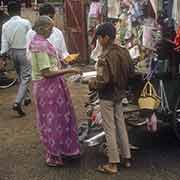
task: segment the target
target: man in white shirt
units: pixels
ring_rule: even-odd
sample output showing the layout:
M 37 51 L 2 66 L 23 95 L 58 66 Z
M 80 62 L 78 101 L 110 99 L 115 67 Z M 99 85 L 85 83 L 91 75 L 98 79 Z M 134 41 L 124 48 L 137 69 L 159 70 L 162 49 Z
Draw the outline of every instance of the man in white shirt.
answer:
M 69 54 L 67 50 L 64 38 L 62 31 L 57 28 L 54 26 L 51 34 L 48 40 L 55 48 L 59 57 L 62 59 L 65 59 Z M 39 16 L 46 15 L 53 19 L 55 14 L 55 9 L 51 4 L 45 3 L 39 9 Z M 26 37 L 27 43 L 27 53 L 29 57 L 29 48 L 28 50 L 29 44 L 36 33 L 36 32 L 31 29 L 32 30 L 29 30 Z
M 25 99 L 27 98 L 28 92 L 28 84 L 31 79 L 31 66 L 29 62 L 26 57 L 26 35 L 30 28 L 31 30 L 31 23 L 27 20 L 23 18 L 20 17 L 21 7 L 20 3 L 19 3 L 15 1 L 12 1 L 8 3 L 8 12 L 11 18 L 2 26 L 2 33 L 1 40 L 2 38 L 1 47 L 1 56 L 3 56 L 8 53 L 9 53 L 11 58 L 14 62 L 15 67 L 17 74 L 19 82 L 19 87 L 15 102 L 13 106 L 13 110 L 18 112 L 17 113 L 22 116 L 26 114 L 25 113 L 22 109 L 23 102 L 25 105 Z M 30 102 L 30 101 L 29 97 L 26 102 Z

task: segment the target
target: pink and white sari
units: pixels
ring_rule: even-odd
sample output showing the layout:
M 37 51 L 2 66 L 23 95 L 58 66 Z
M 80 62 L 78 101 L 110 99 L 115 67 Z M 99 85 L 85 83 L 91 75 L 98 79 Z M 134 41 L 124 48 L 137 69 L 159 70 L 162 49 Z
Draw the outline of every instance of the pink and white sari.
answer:
M 33 94 L 35 98 L 36 103 L 37 119 L 37 126 L 40 132 L 40 137 L 41 141 L 44 146 L 46 153 L 46 161 L 49 163 L 62 164 L 61 155 L 69 156 L 76 155 L 80 154 L 80 149 L 78 141 L 76 121 L 75 115 L 73 107 L 68 88 L 62 75 L 58 76 L 49 78 L 45 78 L 41 80 L 37 80 L 33 82 Z M 35 36 L 29 45 L 31 53 L 35 53 L 44 52 L 51 56 L 56 58 L 56 52 L 53 46 L 45 39 L 42 36 L 36 35 Z

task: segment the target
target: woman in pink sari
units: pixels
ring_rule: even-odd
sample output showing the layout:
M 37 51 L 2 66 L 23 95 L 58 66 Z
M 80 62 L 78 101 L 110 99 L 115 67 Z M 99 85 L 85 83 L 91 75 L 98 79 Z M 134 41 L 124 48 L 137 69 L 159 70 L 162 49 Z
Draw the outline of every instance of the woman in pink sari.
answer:
M 56 51 L 52 45 L 46 40 L 51 33 L 53 25 L 52 19 L 47 16 L 41 16 L 34 25 L 34 29 L 37 33 L 32 40 L 29 46 L 29 48 L 32 54 L 32 69 L 33 89 L 33 93 L 35 101 L 37 114 L 37 126 L 39 130 L 40 134 L 40 138 L 45 150 L 46 157 L 46 163 L 51 166 L 63 165 L 62 156 L 63 155 L 67 156 L 78 155 L 80 154 L 80 149 L 78 141 L 77 132 L 76 119 L 69 92 L 64 79 L 63 75 L 69 73 L 79 73 L 79 71 L 75 69 L 59 69 L 59 62 L 57 58 Z

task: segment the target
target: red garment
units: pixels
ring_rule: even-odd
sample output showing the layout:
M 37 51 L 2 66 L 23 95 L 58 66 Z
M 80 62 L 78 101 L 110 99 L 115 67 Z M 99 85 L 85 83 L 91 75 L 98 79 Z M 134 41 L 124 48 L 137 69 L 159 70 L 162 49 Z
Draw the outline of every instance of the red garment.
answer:
M 180 26 L 179 26 L 177 31 L 176 36 L 174 40 L 174 42 L 176 46 L 176 47 L 180 46 Z
M 25 0 L 25 4 L 26 8 L 28 8 L 32 7 L 31 0 Z

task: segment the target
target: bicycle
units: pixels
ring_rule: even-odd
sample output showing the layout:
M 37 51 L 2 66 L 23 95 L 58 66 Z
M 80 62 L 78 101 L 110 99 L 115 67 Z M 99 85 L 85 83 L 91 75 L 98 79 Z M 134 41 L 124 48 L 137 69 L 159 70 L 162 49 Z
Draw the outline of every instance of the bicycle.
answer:
M 8 60 L 5 60 L 1 59 L 0 62 L 0 89 L 4 89 L 14 86 L 17 81 L 17 79 L 15 78 L 10 77 L 10 74 L 7 67 L 8 67 L 7 64 Z

